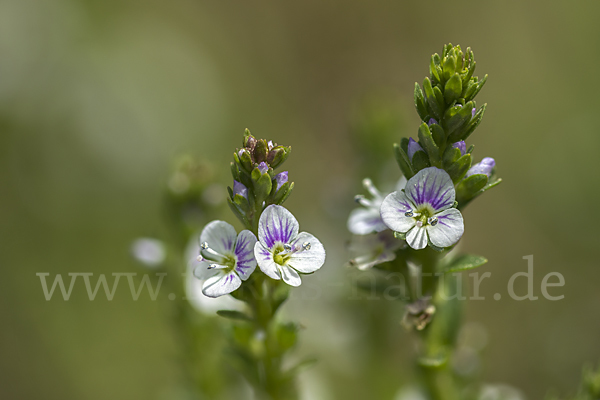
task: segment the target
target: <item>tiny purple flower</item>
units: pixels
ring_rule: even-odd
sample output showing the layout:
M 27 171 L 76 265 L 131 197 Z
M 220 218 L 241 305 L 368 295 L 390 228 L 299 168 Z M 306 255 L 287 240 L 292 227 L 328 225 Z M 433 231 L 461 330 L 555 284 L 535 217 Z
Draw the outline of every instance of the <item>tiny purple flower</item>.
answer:
M 472 111 L 472 119 L 475 115 L 477 110 L 475 109 L 477 108 L 473 108 Z
M 248 197 L 248 190 L 246 186 L 239 182 L 235 180 L 234 179 L 233 188 L 233 194 L 234 196 L 238 194 L 242 195 L 243 197 L 247 199 Z
M 434 124 L 438 124 L 437 120 L 433 118 L 430 118 L 428 122 L 428 126 L 430 126 Z
M 268 168 L 267 162 L 266 164 L 264 161 L 259 164 L 258 163 L 258 168 L 261 173 L 261 174 L 265 174 L 268 170 L 269 166 Z
M 488 178 L 490 177 L 493 169 L 495 165 L 495 160 L 490 157 L 485 157 L 481 162 L 474 165 L 466 172 L 465 178 L 475 174 L 483 174 L 488 176 Z
M 319 240 L 311 234 L 304 232 L 298 233 L 299 225 L 295 217 L 284 207 L 276 205 L 270 205 L 262 213 L 259 220 L 258 232 L 259 240 L 254 247 L 254 252 L 259 268 L 268 276 L 273 279 L 282 280 L 289 285 L 298 287 L 301 283 L 300 273 L 311 273 L 321 268 L 325 261 L 325 249 Z
M 408 157 L 411 163 L 415 153 L 419 151 L 424 151 L 420 145 L 414 139 L 410 138 L 409 137 L 408 150 Z
M 445 248 L 454 245 L 462 236 L 464 232 L 464 223 L 460 211 L 453 207 L 455 199 L 455 190 L 451 178 L 444 170 L 433 167 L 429 167 L 418 172 L 407 182 L 405 191 L 397 191 L 392 193 L 385 198 L 381 207 L 381 217 L 383 221 L 391 230 L 405 234 L 408 245 L 417 250 L 425 248 L 430 243 L 436 247 Z
M 284 171 L 278 174 L 274 177 L 274 181 L 276 182 L 276 191 L 280 191 L 279 190 L 284 184 L 288 182 L 288 171 Z
M 466 144 L 464 141 L 460 141 L 452 144 L 452 147 L 460 150 L 461 156 L 463 156 L 466 152 Z
M 248 230 L 244 230 L 237 234 L 234 227 L 223 221 L 216 220 L 209 223 L 202 231 L 200 238 L 200 254 L 197 258 L 199 264 L 194 271 L 194 276 L 204 281 L 202 288 L 203 294 L 209 297 L 218 297 L 230 293 L 239 288 L 242 282 L 248 279 L 255 269 L 257 264 L 253 250 L 257 240 L 254 234 Z

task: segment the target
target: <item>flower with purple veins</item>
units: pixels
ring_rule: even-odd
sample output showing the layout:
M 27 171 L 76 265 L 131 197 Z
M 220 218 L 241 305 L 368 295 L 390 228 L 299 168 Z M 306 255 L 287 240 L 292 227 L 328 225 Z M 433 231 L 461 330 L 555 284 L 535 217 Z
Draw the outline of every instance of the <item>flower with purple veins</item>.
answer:
M 465 179 L 472 175 L 477 174 L 483 174 L 488 176 L 488 178 L 490 177 L 493 169 L 495 165 L 495 160 L 490 157 L 485 157 L 481 162 L 474 165 L 469 169 L 465 175 Z
M 295 217 L 284 207 L 276 205 L 269 205 L 260 216 L 258 231 L 259 241 L 255 244 L 254 253 L 260 269 L 270 278 L 278 280 L 282 279 L 286 283 L 292 286 L 298 286 L 302 283 L 299 273 L 311 273 L 319 269 L 324 263 L 326 254 L 323 246 L 317 238 L 306 232 L 298 233 L 299 225 Z
M 433 167 L 429 167 L 418 172 L 407 182 L 405 190 L 393 192 L 384 199 L 381 208 L 381 217 L 383 221 L 391 230 L 405 234 L 408 245 L 417 250 L 425 248 L 429 243 L 438 248 L 445 248 L 454 245 L 462 236 L 464 232 L 464 223 L 460 211 L 453 207 L 455 200 L 455 190 L 451 179 L 446 171 Z
M 209 297 L 218 297 L 230 293 L 239 288 L 242 282 L 248 279 L 255 269 L 257 264 L 254 255 L 253 250 L 257 240 L 254 234 L 248 230 L 244 230 L 237 234 L 233 226 L 223 221 L 216 220 L 209 223 L 203 230 L 200 236 L 200 254 L 197 259 L 201 264 L 194 269 L 194 274 L 198 279 L 205 280 L 202 289 L 203 294 Z
M 407 154 L 410 161 L 411 163 L 415 153 L 419 151 L 424 151 L 420 145 L 414 139 L 410 138 L 409 137 L 409 141 L 407 150 Z
M 366 235 L 375 232 L 380 232 L 388 229 L 381 219 L 380 210 L 381 205 L 385 196 L 376 188 L 370 179 L 367 178 L 363 180 L 363 185 L 373 198 L 369 199 L 362 195 L 357 195 L 354 200 L 364 207 L 355 209 L 350 213 L 347 224 L 348 231 L 356 235 Z M 396 186 L 396 190 L 403 190 L 406 184 L 406 178 L 402 177 L 398 182 Z

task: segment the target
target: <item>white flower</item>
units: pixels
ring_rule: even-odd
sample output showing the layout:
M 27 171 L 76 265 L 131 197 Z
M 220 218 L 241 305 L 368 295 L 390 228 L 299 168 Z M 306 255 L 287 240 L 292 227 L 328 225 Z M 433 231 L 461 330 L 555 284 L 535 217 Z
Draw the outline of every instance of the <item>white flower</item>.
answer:
M 407 182 L 405 191 L 393 192 L 384 199 L 381 208 L 381 217 L 386 226 L 394 231 L 406 234 L 406 240 L 409 246 L 416 250 L 425 248 L 429 242 L 434 246 L 441 248 L 449 247 L 455 244 L 462 236 L 464 232 L 464 223 L 460 211 L 453 207 L 455 200 L 455 190 L 450 176 L 443 170 L 433 167 L 429 167 L 418 172 Z
M 373 198 L 370 200 L 361 195 L 356 196 L 355 200 L 364 207 L 355 209 L 350 213 L 347 225 L 348 230 L 355 235 L 366 235 L 371 233 L 384 231 L 388 228 L 382 221 L 380 213 L 380 208 L 385 196 L 376 188 L 370 179 L 367 178 L 363 180 L 363 185 Z M 406 182 L 406 178 L 402 177 L 398 182 L 396 186 L 397 191 L 404 189 Z
M 203 294 L 202 289 L 205 281 L 199 279 L 194 276 L 194 271 L 201 266 L 205 269 L 206 265 L 202 265 L 203 261 L 198 261 L 197 256 L 200 252 L 200 245 L 197 239 L 192 239 L 187 245 L 184 256 L 187 261 L 187 267 L 185 277 L 185 294 L 186 298 L 195 309 L 203 314 L 216 316 L 217 310 L 231 310 L 244 311 L 245 303 L 230 296 L 223 296 L 215 298 L 209 297 Z
M 259 240 L 254 247 L 254 253 L 260 269 L 268 276 L 277 280 L 282 279 L 286 283 L 292 286 L 298 286 L 302 283 L 298 273 L 311 273 L 319 269 L 324 263 L 326 254 L 323 246 L 317 238 L 306 232 L 298 233 L 299 225 L 295 217 L 284 207 L 276 205 L 270 205 L 263 212 L 259 220 L 258 235 Z
M 200 236 L 200 254 L 198 258 L 200 265 L 194 270 L 194 274 L 197 278 L 205 280 L 201 291 L 208 297 L 218 297 L 230 293 L 240 287 L 242 280 L 247 280 L 256 267 L 256 261 L 254 257 L 253 250 L 256 240 L 255 235 L 248 230 L 244 230 L 237 234 L 234 227 L 223 221 L 216 220 L 209 223 L 203 230 Z
M 131 244 L 131 253 L 136 260 L 148 267 L 155 268 L 161 265 L 164 261 L 166 257 L 166 251 L 165 246 L 162 241 L 150 238 L 138 238 Z

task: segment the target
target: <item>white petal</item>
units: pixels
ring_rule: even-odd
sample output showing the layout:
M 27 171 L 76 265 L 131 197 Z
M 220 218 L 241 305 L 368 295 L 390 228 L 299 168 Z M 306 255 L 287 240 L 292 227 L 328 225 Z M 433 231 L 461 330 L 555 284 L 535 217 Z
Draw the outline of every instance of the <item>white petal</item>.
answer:
M 434 167 L 430 167 L 421 170 L 408 181 L 405 189 L 406 195 L 411 202 L 417 206 L 428 203 L 437 212 L 448 208 L 452 206 L 455 200 L 455 190 L 451 179 L 447 172 L 441 169 Z
M 431 243 L 436 246 L 441 247 L 449 247 L 455 244 L 462 236 L 464 232 L 464 222 L 460 211 L 454 208 L 450 208 L 435 215 L 438 219 L 438 223 L 434 226 L 428 225 L 427 229 Z
M 388 228 L 386 226 L 383 222 L 378 209 L 372 208 L 358 208 L 351 211 L 347 224 L 348 230 L 355 235 L 364 235 L 376 232 L 380 232 Z
M 292 268 L 284 265 L 285 266 L 280 266 L 281 271 L 282 275 L 283 281 L 289 285 L 292 286 L 296 287 L 301 285 L 301 279 L 298 273 Z
M 213 297 L 213 298 L 225 295 L 230 293 L 239 288 L 242 282 L 240 278 L 233 270 L 228 273 L 220 273 L 210 278 L 205 281 L 202 290 L 203 294 L 209 297 Z
M 203 261 L 194 263 L 195 266 L 193 270 L 193 273 L 196 278 L 201 280 L 205 280 L 219 273 L 219 269 L 214 268 L 208 269 L 211 263 Z
M 206 242 L 212 250 L 224 255 L 233 251 L 236 241 L 237 233 L 234 227 L 226 222 L 217 220 L 216 220 L 209 223 L 202 231 L 200 238 L 200 243 Z M 214 258 L 214 256 L 207 252 L 203 251 L 203 256 Z
M 423 249 L 427 246 L 428 242 L 427 237 L 427 231 L 425 227 L 419 227 L 415 226 L 412 230 L 409 231 L 406 237 L 406 241 L 411 248 L 418 250 Z
M 265 247 L 271 249 L 276 242 L 288 243 L 296 237 L 299 229 L 299 225 L 296 219 L 288 210 L 281 206 L 275 205 L 269 205 L 263 212 L 260 217 L 258 230 L 259 240 Z
M 238 274 L 244 281 L 248 279 L 255 269 L 257 264 L 254 254 L 254 249 L 257 242 L 256 236 L 250 230 L 244 230 L 238 235 L 234 253 L 237 257 L 237 261 L 235 269 Z
M 311 247 L 307 250 L 302 250 L 292 254 L 287 264 L 294 268 L 296 270 L 302 273 L 311 273 L 321 268 L 325 261 L 326 255 L 325 249 L 319 240 L 314 236 L 306 232 L 301 232 L 296 239 L 291 245 L 295 248 L 301 247 L 308 242 Z
M 414 206 L 402 191 L 396 191 L 388 195 L 384 200 L 381 206 L 380 213 L 381 211 L 381 217 L 386 226 L 390 228 L 391 230 L 399 232 L 406 232 L 414 226 L 416 222 L 414 218 L 405 216 L 406 212 L 415 210 Z
M 264 247 L 261 242 L 256 242 L 254 250 L 255 257 L 259 267 L 261 271 L 271 278 L 277 280 L 281 279 L 280 272 L 278 266 L 273 259 L 273 255 L 270 250 Z

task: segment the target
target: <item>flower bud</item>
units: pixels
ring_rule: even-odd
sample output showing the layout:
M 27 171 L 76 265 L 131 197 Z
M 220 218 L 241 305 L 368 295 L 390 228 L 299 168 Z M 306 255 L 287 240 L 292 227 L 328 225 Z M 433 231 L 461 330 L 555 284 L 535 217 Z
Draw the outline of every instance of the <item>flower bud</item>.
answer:
M 409 138 L 408 148 L 408 152 L 407 150 L 409 160 L 412 162 L 414 154 L 419 151 L 420 151 L 424 152 L 423 148 L 413 139 Z
M 490 177 L 493 169 L 495 165 L 495 160 L 489 157 L 485 157 L 481 162 L 474 165 L 466 172 L 465 178 L 475 174 L 483 174 L 488 176 L 488 178 Z
M 242 196 L 247 199 L 248 197 L 248 190 L 246 186 L 239 182 L 235 180 L 234 179 L 233 188 L 233 196 L 235 196 L 238 194 Z
M 288 171 L 285 171 L 278 174 L 274 177 L 274 180 L 276 184 L 276 191 L 279 191 L 282 186 L 286 183 L 288 182 Z
M 460 141 L 452 144 L 452 147 L 460 150 L 460 151 L 462 157 L 466 152 L 466 145 L 465 141 Z

